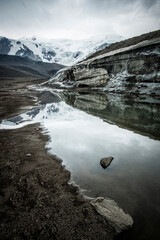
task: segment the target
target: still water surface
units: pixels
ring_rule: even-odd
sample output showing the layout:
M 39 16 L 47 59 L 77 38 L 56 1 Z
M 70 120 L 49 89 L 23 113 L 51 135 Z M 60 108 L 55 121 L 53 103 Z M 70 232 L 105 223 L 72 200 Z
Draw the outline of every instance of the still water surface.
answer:
M 73 180 L 82 188 L 86 190 L 86 195 L 92 197 L 104 196 L 113 199 L 120 204 L 120 206 L 132 215 L 135 221 L 134 232 L 125 239 L 135 239 L 157 239 L 160 233 L 159 227 L 160 221 L 160 141 L 151 139 L 119 127 L 115 125 L 109 124 L 98 118 L 90 116 L 74 109 L 68 109 L 67 114 L 63 114 L 63 117 L 54 123 L 52 121 L 44 125 L 49 128 L 51 140 L 48 146 L 51 152 L 62 158 L 65 166 L 71 171 Z M 111 156 L 115 158 L 106 170 L 101 167 L 99 162 L 102 157 Z
M 71 171 L 72 179 L 83 189 L 85 189 L 85 194 L 90 197 L 95 197 L 102 196 L 113 199 L 127 212 L 133 216 L 135 224 L 133 230 L 123 239 L 158 239 L 160 235 L 160 154 L 160 141 L 151 138 L 120 127 L 115 124 L 108 123 L 99 117 L 88 114 L 89 107 L 86 112 L 76 109 L 62 101 L 58 103 L 52 103 L 44 105 L 39 109 L 34 110 L 15 118 L 2 122 L 1 128 L 17 128 L 31 122 L 41 122 L 41 123 L 50 136 L 50 140 L 47 146 L 52 154 L 56 155 L 63 160 L 63 164 L 67 169 Z M 113 155 L 114 159 L 111 164 L 107 169 L 103 169 L 100 164 L 100 158 Z M 155 110 L 152 106 L 154 113 L 150 112 L 149 114 L 155 114 Z M 101 106 L 100 111 L 105 110 Z M 135 110 L 133 104 L 131 109 Z M 95 114 L 98 115 L 98 109 Z

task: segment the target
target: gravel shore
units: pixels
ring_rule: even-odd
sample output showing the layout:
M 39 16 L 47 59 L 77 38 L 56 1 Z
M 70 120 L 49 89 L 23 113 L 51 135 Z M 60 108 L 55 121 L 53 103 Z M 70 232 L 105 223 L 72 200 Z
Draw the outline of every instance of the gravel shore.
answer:
M 71 185 L 67 184 L 70 178 L 70 173 L 61 165 L 61 161 L 53 156 L 49 155 L 45 146 L 49 138 L 42 133 L 39 124 L 32 124 L 19 129 L 9 130 L 0 130 L 0 180 L 1 184 L 0 195 L 0 239 L 62 239 L 66 240 L 79 239 L 91 239 L 102 240 L 106 239 L 110 240 L 115 238 L 115 232 L 105 219 L 95 211 L 91 204 L 78 194 L 77 188 Z M 36 92 L 26 89 L 27 85 L 31 84 L 31 80 L 26 82 L 25 79 L 14 79 L 14 81 L 0 81 L 0 121 L 7 118 L 12 117 L 27 110 L 25 109 L 36 104 L 34 96 Z

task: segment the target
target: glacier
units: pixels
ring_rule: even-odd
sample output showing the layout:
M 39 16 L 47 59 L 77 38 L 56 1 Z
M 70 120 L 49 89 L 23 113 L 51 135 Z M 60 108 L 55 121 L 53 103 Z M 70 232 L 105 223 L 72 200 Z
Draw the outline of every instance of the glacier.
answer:
M 120 41 L 124 39 L 122 36 L 116 35 L 107 35 L 105 36 L 99 36 L 93 37 L 89 39 L 80 40 L 62 39 L 52 39 L 48 40 L 35 37 L 27 38 L 24 37 L 16 40 L 14 39 L 9 39 L 4 37 L 0 37 L 0 54 L 16 55 L 29 58 L 35 61 L 41 61 L 51 63 L 55 62 L 66 66 L 70 66 L 84 59 L 91 54 L 99 50 L 101 50 L 108 46 L 112 43 Z

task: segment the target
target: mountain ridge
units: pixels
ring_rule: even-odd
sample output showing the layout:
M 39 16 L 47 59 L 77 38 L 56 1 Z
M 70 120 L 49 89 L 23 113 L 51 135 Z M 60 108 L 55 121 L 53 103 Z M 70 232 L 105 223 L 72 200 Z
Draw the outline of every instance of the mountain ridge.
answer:
M 59 70 L 65 66 L 55 63 L 46 63 L 38 61 L 34 61 L 25 57 L 16 56 L 8 55 L 0 55 L 0 79 L 4 78 L 17 77 L 31 77 L 48 78 L 53 75 Z
M 156 100 L 159 99 L 160 93 L 159 85 L 160 81 L 160 30 L 154 32 L 139 36 L 117 43 L 111 45 L 107 48 L 74 65 L 69 68 L 67 68 L 62 72 L 57 73 L 56 77 L 52 76 L 54 77 L 47 83 L 52 85 L 56 84 L 60 88 L 78 89 L 84 91 L 98 90 L 109 93 L 114 93 L 139 96 L 141 95 L 146 96 L 154 97 Z
M 85 58 L 94 52 L 98 50 L 104 49 L 105 47 L 110 45 L 111 43 L 119 41 L 123 39 L 123 37 L 116 35 L 107 35 L 103 37 L 99 36 L 89 39 L 80 40 L 60 39 L 52 39 L 47 41 L 40 39 L 35 38 L 37 37 L 27 38 L 22 38 L 17 40 L 4 37 L 0 37 L 0 54 L 14 55 L 23 57 L 27 57 L 35 61 L 40 61 L 52 63 L 53 62 L 69 66 Z
M 156 31 L 151 32 L 136 36 L 126 39 L 125 39 L 121 41 L 110 44 L 110 46 L 108 46 L 108 47 L 94 53 L 89 56 L 84 60 L 86 60 L 96 57 L 103 54 L 108 53 L 112 51 L 118 50 L 118 49 L 127 47 L 138 44 L 140 42 L 146 41 L 147 40 L 151 40 L 157 38 L 159 38 L 160 36 L 160 30 L 156 30 Z

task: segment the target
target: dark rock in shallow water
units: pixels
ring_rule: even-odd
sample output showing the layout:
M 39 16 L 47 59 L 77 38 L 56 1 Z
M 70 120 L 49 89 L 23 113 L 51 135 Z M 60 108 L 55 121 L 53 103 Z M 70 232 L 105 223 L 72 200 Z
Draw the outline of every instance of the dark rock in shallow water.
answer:
M 91 205 L 95 208 L 98 213 L 107 219 L 107 220 L 115 230 L 118 235 L 122 231 L 130 229 L 133 225 L 133 219 L 130 215 L 125 213 L 117 204 L 115 201 L 108 199 L 104 199 L 103 197 L 99 197 L 91 201 Z
M 113 157 L 109 156 L 111 157 L 106 157 L 101 159 L 100 162 L 100 163 L 103 168 L 107 168 L 109 166 L 113 159 Z

